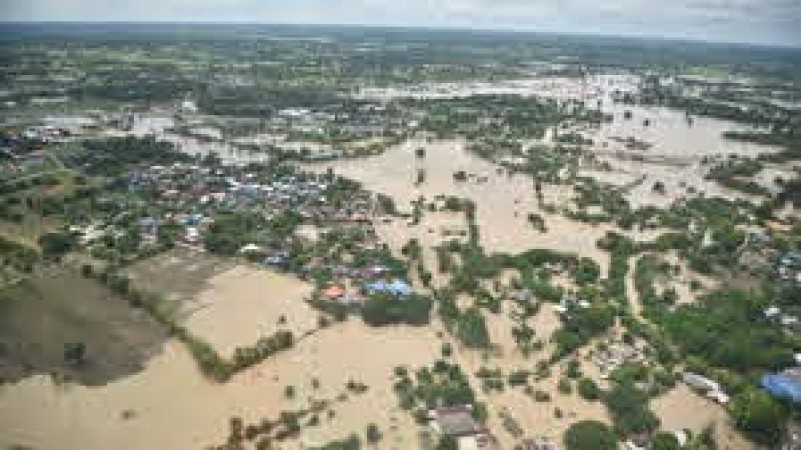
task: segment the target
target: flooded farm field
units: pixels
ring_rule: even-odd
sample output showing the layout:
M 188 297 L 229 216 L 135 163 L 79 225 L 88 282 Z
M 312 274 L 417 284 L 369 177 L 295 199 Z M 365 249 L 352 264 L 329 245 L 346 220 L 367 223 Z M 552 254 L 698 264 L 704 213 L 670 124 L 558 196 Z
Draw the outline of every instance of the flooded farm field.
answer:
M 300 439 L 280 448 L 305 448 L 362 431 L 367 423 L 376 423 L 385 435 L 386 448 L 417 448 L 417 430 L 408 414 L 398 409 L 392 386 L 392 371 L 397 365 L 426 366 L 438 357 L 440 344 L 431 328 L 392 327 L 377 329 L 365 327 L 357 317 L 346 322 L 334 324 L 298 341 L 291 351 L 280 353 L 218 385 L 204 378 L 183 345 L 170 339 L 133 375 L 96 387 L 58 383 L 45 375 L 28 377 L 0 389 L 0 447 L 17 446 L 66 449 L 105 448 L 139 449 L 146 448 L 194 449 L 225 441 L 230 417 L 242 417 L 246 423 L 277 418 L 280 411 L 307 408 L 314 399 L 330 402 L 317 427 L 305 427 Z M 178 251 L 134 267 L 134 283 L 143 284 L 183 305 L 180 310 L 189 329 L 224 353 L 239 345 L 251 345 L 259 335 L 276 331 L 280 317 L 284 315 L 287 323 L 280 325 L 298 335 L 316 326 L 318 316 L 302 299 L 312 288 L 299 280 L 245 265 L 227 264 L 207 255 Z M 369 389 L 359 395 L 346 389 L 349 380 L 365 384 Z M 285 393 L 287 386 L 293 386 L 296 394 L 290 398 Z
M 188 328 L 198 335 L 203 337 L 223 355 L 230 357 L 236 347 L 251 345 L 261 336 L 270 335 L 278 329 L 291 331 L 297 337 L 316 328 L 318 315 L 303 299 L 311 293 L 311 286 L 293 277 L 248 267 L 237 267 L 215 277 L 210 280 L 211 287 L 196 297 L 192 312 L 187 321 Z
M 626 146 L 624 141 L 630 137 L 649 145 L 648 150 L 642 150 L 643 154 L 679 160 L 687 160 L 734 155 L 755 157 L 760 153 L 778 152 L 778 148 L 725 139 L 723 134 L 728 131 L 747 131 L 753 129 L 728 121 L 704 117 L 689 117 L 683 112 L 662 107 L 633 106 L 606 102 L 602 108 L 603 112 L 612 116 L 613 120 L 586 134 L 595 140 L 595 146 L 614 151 L 626 151 Z M 625 118 L 627 112 L 631 115 L 630 119 Z
M 436 358 L 439 348 L 436 337 L 424 329 L 406 328 L 366 329 L 357 319 L 334 326 L 298 343 L 292 351 L 280 354 L 238 375 L 225 384 L 215 384 L 201 377 L 193 360 L 181 344 L 171 341 L 143 372 L 106 386 L 94 388 L 71 385 L 56 385 L 45 376 L 32 377 L 0 391 L 0 418 L 4 431 L 0 436 L 0 445 L 4 447 L 19 445 L 37 448 L 81 449 L 96 448 L 142 449 L 148 448 L 195 449 L 225 442 L 229 418 L 237 416 L 250 423 L 266 418 L 275 419 L 280 411 L 308 405 L 310 399 L 334 399 L 328 409 L 335 411 L 332 417 L 323 414 L 319 426 L 304 428 L 300 439 L 280 446 L 287 449 L 305 448 L 360 432 L 367 423 L 376 423 L 384 433 L 386 448 L 404 449 L 417 448 L 416 428 L 407 412 L 399 410 L 392 388 L 392 371 L 395 366 L 407 364 L 413 366 L 428 364 Z M 345 386 L 350 379 L 369 386 L 364 394 L 348 394 Z M 289 384 L 298 392 L 293 399 L 285 398 L 284 391 Z M 315 389 L 312 382 L 316 377 L 320 386 Z
M 574 253 L 595 259 L 601 266 L 604 274 L 608 265 L 608 255 L 597 248 L 596 242 L 611 228 L 606 225 L 592 225 L 571 220 L 560 215 L 547 213 L 539 207 L 531 178 L 523 174 L 507 174 L 493 164 L 465 151 L 463 141 L 437 141 L 428 143 L 423 140 L 413 140 L 389 149 L 379 156 L 350 160 L 342 160 L 319 164 L 303 165 L 307 169 L 322 171 L 332 168 L 335 173 L 361 182 L 368 189 L 392 196 L 401 210 L 410 211 L 410 203 L 422 196 L 431 201 L 440 195 L 471 199 L 475 203 L 482 244 L 487 251 L 514 253 L 533 248 L 545 248 Z M 425 212 L 418 226 L 377 226 L 380 235 L 390 242 L 405 242 L 413 236 L 430 246 L 440 243 L 439 233 L 427 233 L 428 229 L 440 229 L 441 213 L 430 214 Z M 543 185 L 544 202 L 562 206 L 570 204 L 574 194 L 571 185 Z M 527 220 L 528 213 L 536 213 L 544 218 L 548 230 L 544 233 L 535 229 Z M 464 170 L 470 177 L 464 182 L 454 181 L 453 173 Z M 414 181 L 419 169 L 425 172 L 425 181 L 418 184 Z M 417 158 L 414 151 L 419 147 L 426 147 L 425 158 Z M 634 232 L 635 237 L 644 240 L 655 232 Z
M 52 270 L 24 281 L 4 290 L 0 300 L 0 340 L 2 347 L 0 358 L 0 381 L 7 383 L 13 383 L 35 374 L 51 374 L 58 379 L 90 385 L 102 385 L 131 375 L 143 369 L 152 356 L 160 353 L 163 344 L 168 338 L 166 331 L 143 311 L 131 309 L 126 299 L 115 294 L 104 286 L 84 277 L 76 270 Z M 80 345 L 79 355 L 72 358 L 65 358 L 68 347 Z
M 165 294 L 176 303 L 175 307 L 188 329 L 209 343 L 225 357 L 230 357 L 236 348 L 252 345 L 259 337 L 273 334 L 277 329 L 288 330 L 299 336 L 317 327 L 318 314 L 303 300 L 311 293 L 311 286 L 294 277 L 212 256 L 184 250 L 177 250 L 139 264 L 132 270 L 134 281 L 145 288 Z

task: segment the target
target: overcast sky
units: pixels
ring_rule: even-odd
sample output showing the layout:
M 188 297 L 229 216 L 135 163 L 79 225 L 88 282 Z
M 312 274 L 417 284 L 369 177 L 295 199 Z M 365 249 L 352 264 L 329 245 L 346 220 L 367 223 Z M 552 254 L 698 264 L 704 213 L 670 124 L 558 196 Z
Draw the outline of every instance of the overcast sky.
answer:
M 718 41 L 778 44 L 801 46 L 801 0 L 0 0 L 0 19 L 7 21 L 130 21 L 219 22 L 386 25 L 401 26 L 453 27 L 594 33 L 614 35 L 637 35 Z

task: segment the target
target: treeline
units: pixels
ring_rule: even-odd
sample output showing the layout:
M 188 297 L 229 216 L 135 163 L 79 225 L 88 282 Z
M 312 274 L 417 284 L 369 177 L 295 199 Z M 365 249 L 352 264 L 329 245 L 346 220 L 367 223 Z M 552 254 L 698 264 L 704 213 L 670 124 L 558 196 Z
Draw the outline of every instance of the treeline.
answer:
M 225 382 L 238 372 L 259 363 L 276 353 L 294 346 L 294 338 L 291 332 L 284 330 L 279 330 L 271 336 L 261 338 L 254 346 L 237 348 L 232 359 L 228 360 L 217 353 L 212 346 L 194 334 L 181 324 L 174 314 L 174 306 L 159 296 L 139 290 L 132 286 L 129 278 L 124 274 L 112 268 L 107 269 L 96 273 L 91 265 L 83 265 L 82 270 L 83 275 L 95 279 L 128 301 L 132 307 L 143 309 L 168 330 L 170 334 L 185 345 L 205 376 L 217 382 Z
M 436 293 L 435 297 L 438 301 L 438 311 L 445 328 L 467 347 L 472 348 L 488 348 L 491 343 L 488 330 L 483 316 L 480 309 L 474 307 L 462 312 L 456 302 L 456 298 L 453 292 L 448 290 L 443 290 Z
M 751 108 L 745 109 L 740 106 L 701 97 L 690 97 L 669 88 L 663 88 L 657 84 L 645 84 L 638 97 L 639 102 L 644 105 L 661 106 L 677 109 L 684 111 L 689 115 L 711 117 L 724 120 L 756 125 L 769 125 L 774 121 L 773 111 L 766 108 Z
M 406 297 L 397 297 L 393 295 L 385 293 L 376 293 L 368 296 L 361 310 L 361 314 L 365 323 L 372 326 L 380 326 L 392 324 L 424 325 L 429 323 L 429 313 L 432 303 L 431 299 L 425 296 L 417 294 L 412 294 Z
M 335 105 L 343 109 L 347 107 L 343 102 L 353 104 L 353 110 L 360 104 L 357 100 L 347 99 L 341 95 L 341 90 L 335 87 L 308 84 L 303 86 L 294 87 L 290 86 L 261 86 L 257 89 L 250 87 L 227 87 L 215 86 L 205 88 L 199 95 L 198 104 L 199 109 L 205 113 L 214 115 L 244 117 L 258 117 L 271 116 L 280 109 L 301 107 L 322 109 Z
M 771 191 L 752 180 L 743 179 L 752 177 L 759 173 L 764 167 L 762 163 L 757 160 L 736 158 L 726 161 L 715 166 L 709 171 L 705 178 L 709 180 L 713 180 L 725 187 L 751 195 L 760 196 L 771 196 Z
M 170 142 L 156 140 L 154 136 L 140 137 L 127 136 L 129 137 L 111 138 L 104 140 L 87 140 L 82 143 L 84 151 L 74 153 L 66 162 L 70 165 L 93 175 L 100 175 L 111 176 L 120 175 L 133 166 L 142 164 L 153 165 L 166 165 L 178 162 L 186 162 L 191 161 L 192 157 L 176 150 Z
M 591 305 L 590 306 L 573 308 L 566 314 L 562 316 L 562 328 L 555 332 L 552 339 L 556 346 L 551 359 L 557 361 L 583 346 L 593 338 L 605 332 L 613 325 L 617 312 L 611 305 Z

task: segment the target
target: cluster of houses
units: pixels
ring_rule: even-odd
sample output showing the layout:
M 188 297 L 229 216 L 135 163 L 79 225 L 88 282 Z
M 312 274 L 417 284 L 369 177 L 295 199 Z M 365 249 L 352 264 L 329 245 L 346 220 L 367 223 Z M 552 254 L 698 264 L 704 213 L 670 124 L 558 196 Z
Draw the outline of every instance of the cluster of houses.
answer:
M 270 119 L 270 125 L 292 132 L 315 135 L 323 135 L 332 130 L 336 130 L 337 136 L 345 136 L 352 139 L 367 138 L 382 136 L 387 131 L 387 125 L 393 123 L 387 116 L 385 108 L 374 105 L 365 105 L 355 108 L 348 109 L 326 108 L 329 110 L 314 110 L 306 108 L 286 108 L 278 111 L 276 115 Z
M 352 269 L 356 274 L 345 282 L 339 282 L 330 284 L 320 291 L 321 296 L 329 301 L 337 302 L 344 305 L 361 305 L 370 294 L 387 294 L 401 300 L 408 298 L 414 292 L 412 286 L 404 280 L 396 278 L 389 281 L 383 277 L 384 272 L 378 267 L 369 267 L 362 269 Z
M 646 341 L 637 341 L 633 346 L 622 342 L 613 342 L 601 349 L 594 352 L 592 360 L 600 370 L 602 379 L 608 379 L 609 375 L 616 369 L 622 365 L 629 362 L 637 363 L 646 361 L 645 351 L 647 347 Z
M 25 137 L 28 133 L 27 129 L 25 132 L 13 133 L 0 135 L 0 158 L 5 169 L 10 172 L 20 172 L 41 167 L 45 160 L 45 155 L 41 144 L 30 145 L 32 141 Z
M 372 198 L 367 194 L 355 195 L 344 204 L 336 205 L 328 199 L 327 194 L 330 184 L 324 176 L 308 175 L 285 175 L 268 179 L 239 167 L 228 167 L 212 168 L 189 164 L 176 163 L 169 166 L 152 166 L 130 172 L 128 179 L 128 190 L 133 191 L 148 191 L 156 200 L 152 203 L 172 213 L 171 218 L 186 228 L 182 240 L 189 244 L 199 244 L 203 230 L 211 224 L 213 214 L 220 211 L 247 210 L 262 213 L 267 218 L 289 210 L 294 211 L 306 220 L 330 223 L 352 222 L 357 223 L 370 222 L 372 212 Z M 156 233 L 160 224 L 166 219 L 166 217 L 145 217 L 141 219 L 143 232 L 151 235 Z M 244 248 L 242 252 L 257 251 L 256 243 L 250 248 Z
M 801 251 L 794 251 L 780 252 L 771 246 L 773 239 L 769 231 L 761 230 L 751 231 L 747 234 L 743 244 L 739 247 L 740 255 L 740 265 L 754 269 L 758 269 L 773 266 L 773 273 L 776 279 L 794 283 L 801 287 Z M 768 228 L 772 231 L 786 232 L 792 229 L 790 225 L 771 221 Z
M 589 308 L 590 304 L 587 300 L 579 299 L 574 295 L 566 291 L 562 296 L 558 305 L 555 306 L 554 309 L 557 313 L 564 315 L 569 314 L 570 310 L 583 309 Z
M 801 251 L 794 251 L 792 252 L 788 252 L 781 256 L 778 260 L 775 271 L 778 278 L 787 281 L 793 281 L 796 285 L 801 286 Z

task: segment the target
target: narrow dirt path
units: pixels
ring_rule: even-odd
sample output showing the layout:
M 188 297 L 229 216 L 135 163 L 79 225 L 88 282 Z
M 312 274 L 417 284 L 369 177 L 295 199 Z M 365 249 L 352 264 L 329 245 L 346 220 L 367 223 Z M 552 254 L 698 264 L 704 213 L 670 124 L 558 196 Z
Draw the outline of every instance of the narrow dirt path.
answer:
M 625 280 L 626 296 L 631 306 L 633 314 L 639 319 L 642 319 L 642 305 L 635 285 L 634 278 L 636 267 L 642 255 L 638 255 L 633 257 L 629 258 L 628 262 L 629 268 Z

